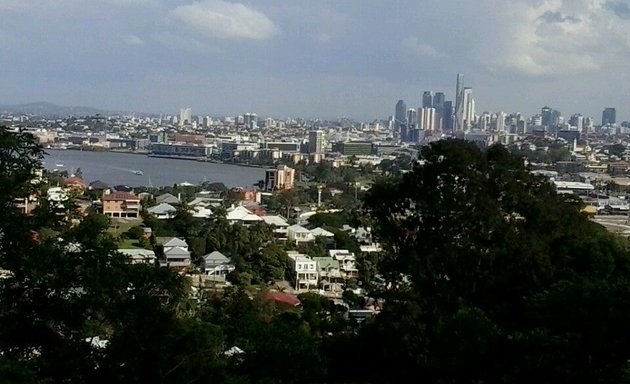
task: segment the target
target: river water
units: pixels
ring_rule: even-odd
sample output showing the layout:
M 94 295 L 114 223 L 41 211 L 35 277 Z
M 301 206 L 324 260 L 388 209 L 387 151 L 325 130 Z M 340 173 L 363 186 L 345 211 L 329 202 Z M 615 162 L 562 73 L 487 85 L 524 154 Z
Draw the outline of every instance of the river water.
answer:
M 265 177 L 265 169 L 232 165 L 201 162 L 190 160 L 183 160 L 151 157 L 144 155 L 129 154 L 121 153 L 47 149 L 44 161 L 44 167 L 50 170 L 65 170 L 72 174 L 80 167 L 84 179 L 88 182 L 100 180 L 110 185 L 151 186 L 171 186 L 178 183 L 187 182 L 194 184 L 198 184 L 204 181 L 224 183 L 227 187 L 249 187 Z M 135 171 L 141 171 L 143 175 L 138 175 Z

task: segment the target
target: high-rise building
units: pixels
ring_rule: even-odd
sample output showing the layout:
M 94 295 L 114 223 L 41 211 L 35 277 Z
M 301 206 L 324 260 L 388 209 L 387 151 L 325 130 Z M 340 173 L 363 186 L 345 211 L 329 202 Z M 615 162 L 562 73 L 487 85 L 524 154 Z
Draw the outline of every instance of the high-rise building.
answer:
M 584 126 L 584 119 L 583 115 L 579 114 L 575 114 L 570 117 L 569 121 L 569 125 L 579 132 L 585 133 L 587 132 L 583 132 Z
M 436 112 L 435 108 L 429 107 L 423 107 L 418 110 L 419 130 L 432 131 L 437 129 L 436 122 Z
M 506 114 L 503 112 L 499 112 L 496 118 L 495 131 L 500 132 L 505 132 L 505 126 Z
M 475 104 L 472 93 L 472 88 L 468 87 L 465 87 L 462 92 L 462 111 L 460 117 L 459 130 L 465 130 L 470 128 L 474 122 L 475 112 Z
M 294 186 L 295 170 L 285 165 L 281 165 L 274 169 L 267 169 L 265 173 L 265 188 L 267 191 L 278 190 L 288 190 L 293 188 Z
M 258 118 L 257 114 L 253 113 L 245 113 L 243 117 L 243 123 L 246 127 L 250 128 L 254 129 L 253 128 L 257 127 L 258 119 Z
M 417 110 L 412 108 L 408 110 L 407 115 L 407 130 L 417 129 L 418 121 L 418 115 Z
M 433 99 L 433 107 L 436 111 L 436 129 L 442 129 L 444 125 L 444 120 L 443 116 L 444 112 L 445 94 L 442 92 L 435 92 Z
M 431 91 L 426 91 L 423 93 L 422 100 L 422 108 L 429 108 L 433 107 L 433 92 Z
M 546 106 L 541 108 L 541 125 L 545 127 L 549 127 L 551 124 L 551 119 L 552 109 Z
M 445 101 L 445 94 L 442 92 L 436 92 L 433 98 L 433 104 L 432 106 L 437 110 L 435 111 L 439 111 L 443 108 Z
M 309 153 L 314 154 L 312 153 L 319 154 L 323 152 L 323 138 L 324 132 L 320 130 L 309 131 L 309 144 L 308 142 Z
M 401 126 L 407 124 L 407 106 L 403 100 L 399 100 L 396 105 L 395 110 L 394 120 L 394 125 L 395 133 L 400 134 L 401 130 Z
M 602 118 L 602 126 L 608 125 L 612 125 L 616 123 L 616 109 L 611 107 L 610 107 L 603 109 Z
M 457 74 L 457 78 L 455 98 L 455 109 L 454 130 L 463 130 L 464 99 L 463 101 L 464 93 L 464 74 Z
M 443 105 L 441 116 L 442 122 L 442 127 L 444 130 L 451 131 L 453 130 L 453 105 L 452 101 L 445 101 Z
M 192 112 L 191 108 L 181 108 L 180 111 L 180 115 L 179 124 L 182 125 L 191 124 L 192 122 Z

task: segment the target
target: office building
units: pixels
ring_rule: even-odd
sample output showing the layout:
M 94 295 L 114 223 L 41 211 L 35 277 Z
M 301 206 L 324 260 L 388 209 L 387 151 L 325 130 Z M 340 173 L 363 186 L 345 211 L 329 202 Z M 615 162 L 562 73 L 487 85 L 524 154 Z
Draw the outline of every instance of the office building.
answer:
M 436 121 L 436 112 L 435 108 L 429 107 L 423 107 L 418 110 L 419 129 L 421 130 L 430 131 L 437 130 Z
M 274 169 L 267 169 L 265 173 L 265 190 L 269 191 L 278 190 L 291 190 L 294 186 L 295 170 L 285 165 L 281 165 Z
M 426 91 L 423 93 L 422 100 L 422 107 L 425 108 L 429 108 L 433 107 L 433 92 L 431 91 Z
M 314 153 L 318 154 L 323 152 L 323 135 L 324 135 L 323 131 L 319 130 L 314 130 L 316 131 L 310 131 L 309 134 L 309 144 L 308 142 L 309 153 L 313 154 Z
M 395 109 L 394 122 L 394 127 L 395 133 L 400 134 L 402 130 L 402 125 L 407 125 L 407 108 L 406 104 L 403 100 L 399 100 L 396 105 Z
M 192 112 L 191 108 L 181 108 L 180 111 L 179 125 L 184 125 L 193 123 L 192 122 Z
M 418 119 L 417 110 L 412 108 L 408 110 L 407 115 L 407 130 L 417 129 L 418 127 Z
M 438 113 L 443 108 L 445 101 L 445 94 L 442 92 L 436 92 L 433 98 L 433 105 L 432 105 L 436 110 Z
M 458 125 L 458 130 L 465 130 L 471 128 L 474 122 L 475 112 L 475 104 L 472 93 L 472 88 L 468 87 L 465 87 L 462 92 L 461 103 L 461 111 L 458 117 L 459 120 Z
M 605 108 L 602 114 L 602 126 L 608 125 L 612 125 L 616 123 L 616 109 L 611 107 L 607 107 L 609 108 Z
M 442 129 L 446 130 L 447 131 L 452 131 L 454 122 L 453 121 L 453 102 L 451 101 L 445 101 L 443 105 L 441 116 L 440 115 L 442 122 Z
M 350 141 L 346 142 L 338 142 L 333 145 L 333 152 L 338 152 L 345 156 L 364 156 L 371 155 L 373 151 L 373 145 L 371 142 L 363 141 Z M 405 134 L 408 135 L 408 132 Z
M 506 130 L 506 126 L 505 122 L 506 118 L 506 114 L 503 112 L 499 112 L 496 117 L 495 129 L 494 130 L 498 132 L 505 132 Z
M 455 109 L 454 130 L 462 130 L 463 128 L 464 102 L 463 98 L 464 96 L 464 78 L 463 74 L 457 74 L 457 78 L 455 98 Z
M 579 132 L 583 132 L 584 128 L 584 117 L 580 114 L 575 114 L 570 117 L 569 121 L 569 125 Z

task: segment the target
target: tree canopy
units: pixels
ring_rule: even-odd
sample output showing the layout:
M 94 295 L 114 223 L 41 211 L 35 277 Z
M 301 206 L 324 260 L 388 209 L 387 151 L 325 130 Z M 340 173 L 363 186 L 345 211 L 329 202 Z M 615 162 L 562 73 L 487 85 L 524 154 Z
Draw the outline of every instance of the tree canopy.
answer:
M 630 257 L 626 243 L 610 234 L 581 213 L 579 203 L 556 193 L 548 180 L 529 172 L 518 158 L 509 154 L 503 146 L 494 146 L 485 151 L 463 141 L 443 140 L 423 148 L 413 170 L 400 179 L 383 181 L 373 187 L 366 201 L 386 253 L 379 267 L 395 289 L 385 293 L 385 309 L 366 332 L 371 335 L 374 346 L 365 358 L 375 357 L 403 378 L 412 373 L 436 382 L 620 382 L 627 379 L 630 335 L 624 327 L 630 319 Z

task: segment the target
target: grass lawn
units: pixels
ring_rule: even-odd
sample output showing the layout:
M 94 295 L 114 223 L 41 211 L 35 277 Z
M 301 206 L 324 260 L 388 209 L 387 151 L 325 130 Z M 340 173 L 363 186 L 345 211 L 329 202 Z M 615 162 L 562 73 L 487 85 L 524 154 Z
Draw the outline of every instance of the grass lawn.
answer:
M 134 239 L 124 239 L 120 241 L 119 241 L 118 245 L 120 249 L 141 249 L 144 248 L 140 246 L 138 240 Z
M 136 220 L 118 219 L 114 218 L 111 222 L 110 226 L 107 231 L 112 234 L 117 235 L 121 234 L 129 230 L 132 226 L 142 225 L 142 220 Z

